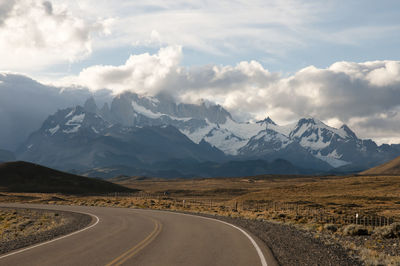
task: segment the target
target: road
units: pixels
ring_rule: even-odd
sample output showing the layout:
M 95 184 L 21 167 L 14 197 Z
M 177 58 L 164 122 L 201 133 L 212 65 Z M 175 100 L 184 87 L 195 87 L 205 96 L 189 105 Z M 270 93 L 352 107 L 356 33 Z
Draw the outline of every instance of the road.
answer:
M 0 255 L 0 265 L 117 265 L 142 265 L 146 266 L 157 265 L 169 266 L 184 265 L 247 265 L 266 265 L 270 266 L 277 265 L 267 247 L 259 240 L 234 226 L 212 219 L 176 213 L 160 211 L 118 208 L 42 205 L 24 204 L 0 204 L 0 207 L 19 207 L 48 209 L 89 213 L 94 218 L 90 226 L 74 234 L 41 245 L 23 249 L 18 253 Z

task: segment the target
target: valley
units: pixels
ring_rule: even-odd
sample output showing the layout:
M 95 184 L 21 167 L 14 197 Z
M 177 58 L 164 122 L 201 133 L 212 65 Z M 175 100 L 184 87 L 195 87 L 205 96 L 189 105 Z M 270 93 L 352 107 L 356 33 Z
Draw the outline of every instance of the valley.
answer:
M 400 1 L 315 1 L 293 0 L 237 1 L 117 1 L 0 0 L 0 253 L 0 265 L 68 266 L 72 265 L 217 266 L 335 265 L 342 266 L 400 266 L 400 82 L 399 35 Z

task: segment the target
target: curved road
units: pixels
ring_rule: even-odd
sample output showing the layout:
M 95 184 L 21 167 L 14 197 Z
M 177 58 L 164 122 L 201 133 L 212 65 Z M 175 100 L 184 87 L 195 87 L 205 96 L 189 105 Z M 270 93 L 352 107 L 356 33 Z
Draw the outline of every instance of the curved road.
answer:
M 0 265 L 141 265 L 186 265 L 264 265 L 272 266 L 277 264 L 266 246 L 259 240 L 238 228 L 217 220 L 196 216 L 160 211 L 118 208 L 21 204 L 0 204 L 0 207 L 12 207 L 35 208 L 80 212 L 91 214 L 93 218 L 92 224 L 85 229 L 43 244 L 23 249 L 19 253 L 11 252 L 0 256 Z

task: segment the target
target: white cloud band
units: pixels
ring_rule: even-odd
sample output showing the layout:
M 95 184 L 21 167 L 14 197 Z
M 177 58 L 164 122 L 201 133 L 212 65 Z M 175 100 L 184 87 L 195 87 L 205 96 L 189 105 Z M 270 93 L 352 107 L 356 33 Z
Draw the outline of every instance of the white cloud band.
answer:
M 95 66 L 84 69 L 78 76 L 70 77 L 63 80 L 64 84 L 74 83 L 94 89 L 108 88 L 118 93 L 128 89 L 141 94 L 154 95 L 161 93 L 167 93 L 182 101 L 195 102 L 202 98 L 219 103 L 241 119 L 255 118 L 260 119 L 268 114 L 278 121 L 288 122 L 304 116 L 313 116 L 325 121 L 340 123 L 349 123 L 362 137 L 387 138 L 392 136 L 395 131 L 394 124 L 400 124 L 400 61 L 380 61 L 360 63 L 346 62 L 338 62 L 325 69 L 321 69 L 311 66 L 303 69 L 288 77 L 283 77 L 276 73 L 271 73 L 256 61 L 241 62 L 235 66 L 217 66 L 213 65 L 186 68 L 181 66 L 182 50 L 178 45 L 160 49 L 159 53 L 152 55 L 148 54 L 132 55 L 122 66 Z M 377 135 L 369 130 L 374 127 Z

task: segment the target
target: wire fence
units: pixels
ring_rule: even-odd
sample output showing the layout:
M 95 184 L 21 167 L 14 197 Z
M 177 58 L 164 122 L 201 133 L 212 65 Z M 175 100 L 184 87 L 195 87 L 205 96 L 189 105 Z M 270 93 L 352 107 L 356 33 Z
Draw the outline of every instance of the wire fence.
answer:
M 115 193 L 107 194 L 106 197 L 123 198 L 129 198 L 135 200 L 148 200 L 153 203 L 150 205 L 160 204 L 169 208 L 173 207 L 178 208 L 189 209 L 195 207 L 201 208 L 207 210 L 215 210 L 233 212 L 237 212 L 241 211 L 248 212 L 273 215 L 282 219 L 291 219 L 307 221 L 311 221 L 323 224 L 352 224 L 377 227 L 390 225 L 397 220 L 393 217 L 389 217 L 364 213 L 360 210 L 356 210 L 351 213 L 347 209 L 347 213 L 335 212 L 331 209 L 325 208 L 321 205 L 316 204 L 279 202 L 275 201 L 237 200 L 225 200 L 207 199 L 199 197 L 172 197 L 167 194 L 152 194 L 141 192 L 136 193 Z

